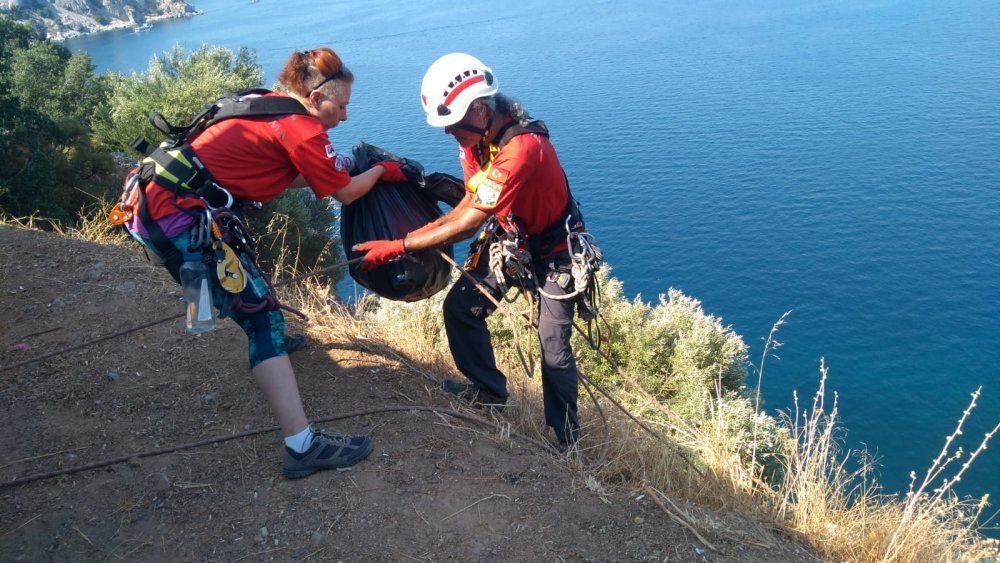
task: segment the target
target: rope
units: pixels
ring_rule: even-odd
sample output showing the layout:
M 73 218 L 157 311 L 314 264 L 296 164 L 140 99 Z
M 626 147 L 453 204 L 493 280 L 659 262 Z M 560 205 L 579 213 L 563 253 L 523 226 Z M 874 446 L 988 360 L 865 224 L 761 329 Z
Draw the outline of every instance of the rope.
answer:
M 587 465 L 587 469 L 598 468 L 604 465 L 611 442 L 610 437 L 610 426 L 603 410 L 596 398 L 589 384 L 585 380 L 581 380 L 582 385 L 595 406 L 603 423 L 604 433 L 604 438 L 602 445 L 601 452 L 596 462 Z
M 185 313 L 177 313 L 144 324 L 107 335 L 76 345 L 58 350 L 32 359 L 26 360 L 6 366 L 0 367 L 0 371 L 8 371 L 70 352 L 91 346 L 95 344 L 173 320 L 182 317 Z M 363 257 L 354 258 L 331 266 L 318 269 L 311 272 L 276 282 L 272 287 L 276 287 L 285 285 L 337 269 L 342 268 L 350 264 L 361 261 Z M 37 334 L 43 334 L 57 329 L 51 329 Z M 302 316 L 297 311 L 291 310 Z
M 33 363 L 83 348 L 133 332 L 147 328 L 172 320 L 182 317 L 186 313 L 178 313 L 128 329 L 121 331 L 73 346 L 66 348 L 35 358 L 23 361 L 0 368 L 0 371 L 8 371 Z
M 0 483 L 0 488 L 19 486 L 31 482 L 108 466 L 126 462 L 130 460 L 166 454 L 211 444 L 220 443 L 236 439 L 281 430 L 277 425 L 269 427 L 240 433 L 216 437 L 185 444 L 144 451 L 138 453 L 105 460 L 77 467 L 35 474 Z M 469 414 L 463 413 L 450 409 L 428 406 L 391 406 L 352 412 L 317 419 L 313 422 L 320 423 L 385 412 L 404 411 L 425 411 L 448 415 L 453 417 L 491 427 L 494 422 Z M 555 449 L 547 444 L 511 430 L 511 434 L 550 453 L 556 453 Z

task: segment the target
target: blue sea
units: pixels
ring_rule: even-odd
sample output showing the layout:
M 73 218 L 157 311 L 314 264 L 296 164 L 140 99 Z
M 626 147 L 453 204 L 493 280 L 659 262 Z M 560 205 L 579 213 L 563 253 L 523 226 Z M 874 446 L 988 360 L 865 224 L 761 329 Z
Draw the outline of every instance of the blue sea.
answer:
M 253 48 L 271 83 L 291 51 L 325 45 L 334 47 L 357 76 L 347 121 L 332 132 L 335 145 L 346 150 L 360 139 L 422 162 L 427 169 L 459 174 L 455 142 L 423 121 L 418 91 L 424 70 L 438 55 L 457 50 L 472 52 L 493 67 L 502 91 L 519 98 L 535 116 L 545 120 L 592 229 L 628 295 L 654 301 L 671 287 L 679 288 L 744 337 L 756 365 L 771 326 L 785 311 L 793 311 L 775 336 L 783 344 L 765 365 L 762 392 L 771 411 L 790 409 L 794 389 L 803 403 L 817 388 L 821 358 L 829 369 L 828 389 L 837 391 L 846 448 L 867 448 L 881 460 L 880 480 L 889 491 L 905 491 L 911 470 L 922 477 L 979 386 L 984 392 L 958 440 L 969 453 L 1000 418 L 1000 4 L 993 0 L 718 1 L 640 0 L 597 2 L 337 2 L 203 0 L 193 2 L 204 15 L 154 24 L 152 30 L 110 32 L 66 42 L 68 48 L 89 52 L 99 71 L 145 71 L 151 57 L 180 43 L 190 50 L 202 44 Z M 959 485 L 961 494 L 1000 496 L 1000 443 L 996 443 L 977 459 Z

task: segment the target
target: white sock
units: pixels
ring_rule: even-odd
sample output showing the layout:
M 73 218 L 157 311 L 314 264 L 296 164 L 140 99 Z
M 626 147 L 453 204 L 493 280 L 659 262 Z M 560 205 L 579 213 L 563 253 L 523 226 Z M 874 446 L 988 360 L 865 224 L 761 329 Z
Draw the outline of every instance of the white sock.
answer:
M 295 435 L 285 437 L 284 440 L 285 445 L 295 453 L 304 453 L 311 445 L 313 441 L 314 432 L 310 425 L 303 430 Z

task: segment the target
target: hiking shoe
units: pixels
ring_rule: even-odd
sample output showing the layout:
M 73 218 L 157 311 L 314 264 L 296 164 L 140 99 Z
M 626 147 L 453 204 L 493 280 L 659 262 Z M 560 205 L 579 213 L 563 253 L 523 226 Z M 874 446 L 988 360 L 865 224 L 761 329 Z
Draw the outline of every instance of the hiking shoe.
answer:
M 307 339 L 305 335 L 301 333 L 284 334 L 284 344 L 287 354 L 291 354 L 305 348 L 307 344 Z
M 501 413 L 506 405 L 506 401 L 493 393 L 470 383 L 464 384 L 449 378 L 444 378 L 441 385 L 442 389 L 451 394 L 459 397 L 474 405 L 472 406 L 493 408 Z
M 351 466 L 365 459 L 373 449 L 372 439 L 364 436 L 343 436 L 333 432 L 327 432 L 316 430 L 311 447 L 306 451 L 299 454 L 286 447 L 284 457 L 282 472 L 284 476 L 293 479 L 305 477 L 321 470 L 343 468 Z

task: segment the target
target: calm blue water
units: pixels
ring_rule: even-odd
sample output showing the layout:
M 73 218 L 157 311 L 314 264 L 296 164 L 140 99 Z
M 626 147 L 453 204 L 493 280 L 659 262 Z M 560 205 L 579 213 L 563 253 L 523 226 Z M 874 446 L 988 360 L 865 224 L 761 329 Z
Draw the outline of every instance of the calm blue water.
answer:
M 534 115 L 545 119 L 592 229 L 627 292 L 651 300 L 671 287 L 680 288 L 744 336 L 757 363 L 764 336 L 784 311 L 794 310 L 777 336 L 784 344 L 765 368 L 763 393 L 771 409 L 788 408 L 794 388 L 805 399 L 816 389 L 821 356 L 831 371 L 828 387 L 837 391 L 849 447 L 867 446 L 882 458 L 881 480 L 891 491 L 904 489 L 911 469 L 923 474 L 978 385 L 985 393 L 962 438 L 967 452 L 1000 417 L 1000 23 L 1000 4 L 990 0 L 855 1 L 771 0 L 749 3 L 668 0 L 588 3 L 569 7 L 537 0 L 508 7 L 499 15 L 484 2 L 333 2 L 208 0 L 195 3 L 204 16 L 158 24 L 144 33 L 115 32 L 67 42 L 69 47 L 90 53 L 99 70 L 144 71 L 150 57 L 178 43 L 253 47 L 271 82 L 292 50 L 330 44 L 358 76 L 347 122 L 333 132 L 334 143 L 346 150 L 359 138 L 421 161 L 427 169 L 459 173 L 453 141 L 424 123 L 418 100 L 422 72 L 438 56 L 453 49 L 473 52 L 494 68 L 503 91 L 520 98 Z M 1000 495 L 1000 444 L 993 444 L 962 481 L 961 493 Z

